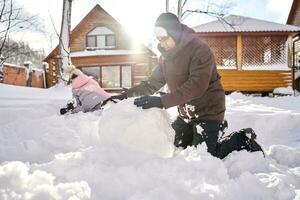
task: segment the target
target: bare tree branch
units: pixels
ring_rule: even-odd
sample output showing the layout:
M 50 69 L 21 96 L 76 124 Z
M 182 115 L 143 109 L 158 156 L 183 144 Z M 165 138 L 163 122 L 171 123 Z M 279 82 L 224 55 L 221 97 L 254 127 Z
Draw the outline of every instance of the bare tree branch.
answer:
M 11 38 L 23 31 L 30 29 L 33 29 L 39 27 L 38 21 L 38 17 L 37 16 L 33 16 L 27 13 L 20 7 L 16 6 L 15 1 L 16 0 L 0 0 L 0 57 L 4 58 L 9 57 L 10 53 L 7 49 L 14 49 L 13 47 L 9 47 L 10 44 L 6 44 L 9 42 L 9 38 Z M 8 55 L 3 55 L 6 53 L 9 53 Z
M 9 20 L 6 30 L 3 41 L 0 47 L 0 55 L 1 55 L 2 50 L 4 46 L 8 33 L 8 32 L 10 28 L 11 21 Z M 12 11 L 12 5 L 13 7 L 12 1 L 13 0 L 9 1 L 11 2 L 10 6 L 10 10 Z M 11 19 L 12 13 L 12 12 L 10 12 L 9 19 Z
M 0 15 L 0 22 L 1 22 L 3 14 L 5 10 L 6 4 L 6 0 L 3 0 L 3 3 Z
M 184 7 L 188 0 L 185 0 L 182 5 L 182 7 L 181 5 L 182 11 Z

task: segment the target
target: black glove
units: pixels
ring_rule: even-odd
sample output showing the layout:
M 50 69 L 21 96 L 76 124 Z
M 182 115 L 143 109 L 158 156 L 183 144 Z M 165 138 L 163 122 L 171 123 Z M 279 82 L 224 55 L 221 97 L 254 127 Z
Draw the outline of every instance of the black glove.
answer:
M 103 106 L 107 104 L 107 102 L 111 101 L 115 103 L 117 103 L 117 101 L 113 100 L 111 96 L 110 98 L 107 99 L 102 102 L 101 106 Z
M 61 108 L 60 110 L 60 114 L 63 115 L 67 113 L 68 111 L 68 109 L 66 108 Z
M 115 99 L 120 100 L 127 99 L 128 97 L 128 93 L 126 93 L 130 90 L 126 88 L 123 88 L 124 91 L 120 94 L 118 95 L 112 96 L 110 97 L 112 101 L 113 100 Z
M 69 110 L 73 110 L 74 108 L 74 104 L 71 102 L 67 104 L 67 109 Z
M 138 98 L 134 100 L 134 105 L 136 105 L 138 107 L 142 107 L 143 109 L 147 109 L 155 107 L 159 108 L 163 108 L 162 102 L 160 97 L 154 96 L 144 96 L 139 98 Z
M 125 92 L 120 93 L 122 94 L 111 96 L 112 101 L 113 100 L 116 99 L 117 100 L 121 100 L 129 98 L 128 97 L 127 93 Z

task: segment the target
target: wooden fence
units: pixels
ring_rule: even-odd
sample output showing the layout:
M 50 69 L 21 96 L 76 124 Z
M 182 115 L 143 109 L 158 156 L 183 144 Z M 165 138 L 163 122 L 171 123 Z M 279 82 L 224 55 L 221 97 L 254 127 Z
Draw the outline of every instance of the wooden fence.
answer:
M 25 86 L 41 88 L 45 88 L 44 72 L 43 71 L 38 69 L 34 69 L 30 70 L 25 67 L 4 64 L 3 67 L 3 83 L 13 85 L 21 86 Z

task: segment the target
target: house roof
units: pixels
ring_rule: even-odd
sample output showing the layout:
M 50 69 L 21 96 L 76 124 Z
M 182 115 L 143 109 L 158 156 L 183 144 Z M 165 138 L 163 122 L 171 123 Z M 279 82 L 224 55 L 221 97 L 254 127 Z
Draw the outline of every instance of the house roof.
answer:
M 230 15 L 222 19 L 203 24 L 193 27 L 194 30 L 199 33 L 205 33 L 212 32 L 210 33 L 225 32 L 296 32 L 300 31 L 300 27 L 272 22 L 253 18 L 235 15 Z
M 288 18 L 286 23 L 288 24 L 292 24 L 292 21 L 295 16 L 297 9 L 299 5 L 299 0 L 293 0 L 293 1 L 289 14 Z
M 94 12 L 98 12 L 101 11 L 105 13 L 109 16 L 110 16 L 112 20 L 114 20 L 116 24 L 122 28 L 124 30 L 125 30 L 119 22 L 115 19 L 107 12 L 98 4 L 96 4 L 91 10 L 77 25 L 71 32 L 71 43 L 72 41 L 72 35 L 77 32 L 80 31 L 81 27 L 83 27 L 88 20 L 89 16 L 93 14 Z M 57 45 L 48 55 L 43 61 L 45 61 L 52 57 L 55 52 L 55 51 L 59 49 L 59 45 Z M 144 45 L 142 45 L 146 51 L 150 53 L 151 55 L 155 55 L 155 53 L 149 49 L 149 48 Z

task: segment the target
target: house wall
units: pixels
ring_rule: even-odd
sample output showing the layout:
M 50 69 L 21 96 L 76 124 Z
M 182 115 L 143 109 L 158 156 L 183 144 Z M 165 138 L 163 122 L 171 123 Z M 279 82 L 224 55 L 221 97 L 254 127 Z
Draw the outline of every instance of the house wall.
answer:
M 46 75 L 46 86 L 47 88 L 52 86 L 56 84 L 58 80 L 59 70 L 60 63 L 61 61 L 58 57 L 58 56 L 60 52 L 58 48 L 55 48 L 53 52 L 48 57 L 45 61 L 48 64 L 44 66 L 44 70 Z

